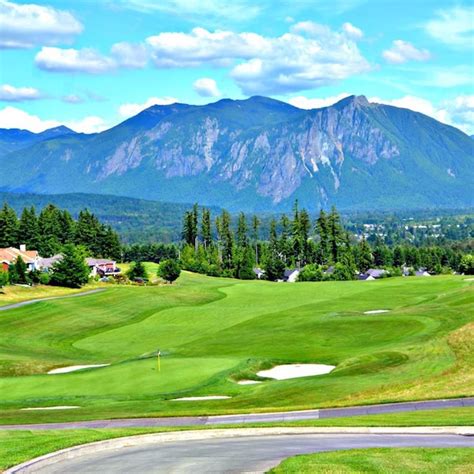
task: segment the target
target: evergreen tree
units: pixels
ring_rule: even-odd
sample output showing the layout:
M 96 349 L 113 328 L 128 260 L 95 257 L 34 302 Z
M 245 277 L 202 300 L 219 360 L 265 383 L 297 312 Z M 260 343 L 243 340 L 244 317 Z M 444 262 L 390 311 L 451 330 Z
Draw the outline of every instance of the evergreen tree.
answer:
M 203 209 L 202 215 L 201 228 L 201 233 L 202 239 L 204 246 L 206 249 L 210 247 L 212 243 L 211 224 L 211 218 L 210 211 L 207 209 Z
M 233 265 L 233 254 L 234 246 L 233 235 L 230 226 L 231 220 L 230 215 L 227 211 L 223 211 L 221 217 L 221 225 L 222 253 L 222 265 L 225 270 L 231 270 Z
M 372 254 L 371 249 L 364 236 L 363 236 L 357 247 L 356 256 L 356 263 L 357 267 L 360 272 L 365 272 L 372 266 L 374 258 Z
M 10 247 L 14 247 L 18 246 L 18 221 L 17 216 L 14 210 L 5 202 L 0 212 L 0 248 Z
M 38 220 L 40 239 L 38 249 L 41 256 L 48 257 L 54 255 L 60 252 L 62 239 L 62 222 L 61 211 L 55 206 L 50 204 L 41 211 Z
M 19 227 L 18 232 L 19 236 L 20 244 L 25 244 L 28 249 L 32 249 L 34 250 L 38 249 L 40 238 L 38 220 L 35 209 L 33 206 L 30 208 L 25 207 L 22 212 L 19 222 Z
M 169 283 L 171 283 L 177 279 L 180 275 L 181 269 L 177 261 L 173 259 L 168 259 L 160 263 L 157 274 L 161 278 Z
M 9 283 L 9 277 L 8 272 L 1 270 L 0 271 L 0 290 Z
M 249 244 L 248 238 L 247 234 L 248 230 L 245 214 L 241 212 L 239 215 L 238 220 L 237 232 L 236 239 L 236 243 L 238 247 L 242 248 L 246 248 Z
M 324 210 L 321 210 L 318 218 L 316 222 L 316 229 L 315 229 L 319 236 L 320 240 L 320 244 L 319 248 L 320 254 L 319 263 L 325 265 L 331 262 L 332 255 L 330 245 L 330 232 L 329 227 L 328 218 Z
M 259 219 L 256 215 L 253 215 L 252 220 L 252 239 L 254 244 L 255 252 L 255 261 L 258 266 L 259 263 L 258 245 L 259 239 L 259 228 L 261 223 Z
M 50 283 L 53 285 L 74 288 L 79 288 L 88 282 L 90 271 L 88 266 L 86 265 L 84 252 L 79 248 L 71 244 L 65 244 L 62 250 L 62 259 L 57 262 L 53 265 Z
M 280 220 L 280 225 L 281 231 L 280 236 L 278 239 L 278 244 L 277 248 L 279 257 L 283 260 L 284 263 L 289 264 L 293 256 L 292 242 L 290 238 L 291 223 L 288 217 L 284 213 Z M 275 224 L 275 235 L 276 233 L 276 222 Z
M 333 206 L 330 213 L 327 218 L 328 228 L 328 242 L 331 262 L 336 263 L 339 261 L 339 252 L 340 248 L 343 243 L 344 236 L 344 232 L 342 226 L 340 222 L 340 217 L 335 207 Z
M 133 281 L 137 279 L 148 279 L 148 275 L 146 269 L 144 265 L 141 261 L 132 262 L 132 263 L 127 273 L 128 278 Z
M 246 246 L 242 252 L 242 256 L 241 260 L 237 274 L 236 273 L 237 278 L 245 280 L 250 280 L 255 278 L 255 273 L 253 272 L 254 264 L 254 257 L 252 248 L 250 246 Z
M 14 264 L 15 269 L 15 273 L 16 279 L 15 283 L 24 284 L 25 284 L 29 283 L 29 279 L 27 273 L 27 266 L 22 257 L 18 256 Z
M 394 248 L 393 253 L 393 265 L 397 267 L 402 267 L 405 263 L 405 256 L 403 248 L 398 245 Z

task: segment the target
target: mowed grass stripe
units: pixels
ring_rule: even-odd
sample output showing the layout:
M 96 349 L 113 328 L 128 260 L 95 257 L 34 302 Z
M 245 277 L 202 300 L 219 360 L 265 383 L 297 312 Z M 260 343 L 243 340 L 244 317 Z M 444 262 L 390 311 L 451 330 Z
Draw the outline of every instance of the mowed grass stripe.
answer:
M 460 379 L 473 369 L 474 364 L 464 347 L 474 334 L 468 323 L 474 320 L 474 286 L 454 276 L 385 279 L 373 282 L 344 282 L 277 284 L 267 282 L 220 279 L 185 273 L 174 285 L 142 287 L 112 287 L 105 292 L 77 299 L 50 301 L 6 312 L 0 318 L 0 392 L 9 394 L 0 406 L 0 422 L 79 419 L 110 417 L 225 413 L 308 408 L 416 398 L 431 398 L 473 394 L 474 383 L 470 377 L 463 386 Z M 333 363 L 338 368 L 327 375 L 241 386 L 234 382 L 240 378 L 254 377 L 259 369 L 287 362 Z M 112 363 L 110 367 L 56 376 L 38 375 L 55 366 Z M 18 409 L 32 406 L 81 405 L 81 409 L 55 413 L 22 412 Z M 188 403 L 171 402 L 170 397 L 228 395 L 231 399 Z M 162 351 L 162 372 L 156 373 L 154 354 L 158 348 Z M 365 315 L 365 310 L 390 309 L 388 313 Z

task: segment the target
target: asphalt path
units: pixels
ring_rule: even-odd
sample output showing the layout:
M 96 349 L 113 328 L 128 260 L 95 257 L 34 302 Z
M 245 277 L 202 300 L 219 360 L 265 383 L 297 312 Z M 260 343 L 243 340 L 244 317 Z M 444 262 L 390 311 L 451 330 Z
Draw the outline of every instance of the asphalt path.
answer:
M 455 447 L 474 448 L 474 438 L 460 435 L 367 434 L 333 434 L 329 435 L 313 434 L 292 434 L 285 435 L 245 436 L 198 440 L 184 440 L 152 443 L 143 445 L 82 454 L 76 458 L 61 460 L 51 464 L 51 460 L 37 463 L 25 469 L 14 471 L 19 473 L 52 474 L 60 473 L 89 474 L 181 473 L 222 473 L 265 472 L 290 456 L 327 451 L 368 448 L 380 448 L 423 447 L 442 448 Z
M 63 299 L 76 297 L 85 296 L 104 291 L 106 290 L 102 288 L 98 288 L 100 289 L 95 289 L 68 295 L 50 297 L 33 299 L 11 304 L 2 306 L 0 306 L 0 311 L 2 311 L 19 308 L 25 306 L 37 303 L 46 301 Z
M 427 410 L 434 410 L 461 407 L 474 407 L 474 397 L 466 398 L 383 404 L 353 407 L 271 413 L 227 415 L 192 417 L 137 418 L 53 423 L 31 424 L 0 425 L 0 430 L 20 430 L 24 429 L 35 430 L 60 429 L 98 428 L 158 427 L 170 426 L 175 427 L 184 426 L 257 423 L 262 422 L 281 422 L 349 417 L 364 415 L 370 415 Z

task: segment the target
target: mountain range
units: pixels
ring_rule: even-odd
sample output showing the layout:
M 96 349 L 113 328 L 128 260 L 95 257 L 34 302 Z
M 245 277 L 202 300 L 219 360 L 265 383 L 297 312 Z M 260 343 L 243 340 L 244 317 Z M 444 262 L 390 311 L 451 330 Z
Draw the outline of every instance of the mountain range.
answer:
M 183 104 L 155 105 L 110 129 L 96 134 L 78 134 L 65 127 L 59 127 L 37 134 L 21 130 L 0 130 L 0 191 L 62 194 L 72 192 L 118 195 L 183 203 L 196 202 L 244 211 L 288 210 L 296 199 L 310 210 L 335 204 L 342 209 L 403 209 L 433 207 L 469 207 L 474 205 L 473 139 L 457 129 L 410 110 L 370 102 L 363 96 L 350 96 L 329 107 L 307 110 L 297 108 L 287 103 L 264 97 L 257 96 L 244 100 L 225 99 L 201 106 Z

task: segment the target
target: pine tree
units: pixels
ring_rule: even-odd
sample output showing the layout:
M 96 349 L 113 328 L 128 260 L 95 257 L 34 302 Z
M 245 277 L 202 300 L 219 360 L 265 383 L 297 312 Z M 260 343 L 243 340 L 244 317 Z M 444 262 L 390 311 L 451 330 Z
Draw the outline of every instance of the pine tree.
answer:
M 238 220 L 236 239 L 237 246 L 241 248 L 245 248 L 249 245 L 247 233 L 248 229 L 245 215 L 242 211 L 239 215 Z
M 133 281 L 137 279 L 147 279 L 148 275 L 146 269 L 144 265 L 141 261 L 135 261 L 137 262 L 132 262 L 132 263 L 128 272 L 127 273 L 128 278 Z
M 256 215 L 253 215 L 252 220 L 252 239 L 254 244 L 255 252 L 255 261 L 258 266 L 259 263 L 258 245 L 259 239 L 259 228 L 261 223 L 259 219 Z
M 356 262 L 359 272 L 365 272 L 372 266 L 373 262 L 373 257 L 370 246 L 367 242 L 364 235 L 357 247 L 356 257 Z
M 209 209 L 203 209 L 202 215 L 201 226 L 201 235 L 204 246 L 207 250 L 212 244 L 211 223 L 211 217 Z
M 41 210 L 38 221 L 40 239 L 38 249 L 40 255 L 47 257 L 59 253 L 61 249 L 62 232 L 61 217 L 61 211 L 55 206 L 50 204 Z
M 72 244 L 65 244 L 62 250 L 62 259 L 55 263 L 52 268 L 51 281 L 49 282 L 53 285 L 75 288 L 79 288 L 88 282 L 90 271 L 85 262 L 84 253 L 77 247 Z
M 14 210 L 5 202 L 0 212 L 0 248 L 10 247 L 13 246 L 18 246 L 18 221 L 17 216 Z
M 159 266 L 157 274 L 161 278 L 169 283 L 171 283 L 177 279 L 180 275 L 181 269 L 177 261 L 173 259 L 168 259 L 161 262 Z
M 326 214 L 324 210 L 321 210 L 318 218 L 316 222 L 316 231 L 319 235 L 320 241 L 320 263 L 324 265 L 330 263 L 332 256 L 330 246 L 330 235 L 328 219 Z
M 342 226 L 340 222 L 340 217 L 335 207 L 333 206 L 327 220 L 328 224 L 328 231 L 329 237 L 328 241 L 330 253 L 331 262 L 336 264 L 339 260 L 339 250 L 343 242 L 343 234 L 344 234 Z
M 231 219 L 230 215 L 227 211 L 223 211 L 221 217 L 222 258 L 222 262 L 223 268 L 227 270 L 231 270 L 233 265 L 233 251 L 234 245 L 232 232 L 230 226 Z
M 30 208 L 25 207 L 22 212 L 19 222 L 19 227 L 18 232 L 19 236 L 20 244 L 25 244 L 28 249 L 37 249 L 40 241 L 39 227 L 35 209 L 33 206 Z

